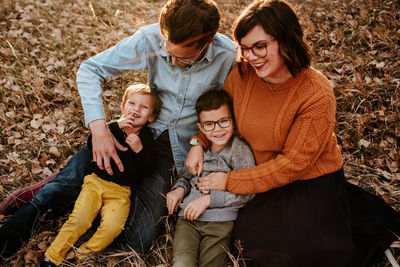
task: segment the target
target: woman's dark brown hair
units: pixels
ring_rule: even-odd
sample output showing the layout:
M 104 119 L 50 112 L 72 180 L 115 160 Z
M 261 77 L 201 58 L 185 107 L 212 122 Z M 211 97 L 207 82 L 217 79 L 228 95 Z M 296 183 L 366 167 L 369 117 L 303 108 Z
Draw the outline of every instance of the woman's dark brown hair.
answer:
M 297 16 L 293 7 L 287 2 L 283 0 L 259 0 L 254 2 L 243 11 L 234 23 L 232 28 L 234 41 L 240 45 L 241 39 L 252 29 L 257 25 L 261 26 L 267 34 L 272 35 L 279 43 L 279 53 L 290 72 L 294 76 L 310 65 L 312 56 L 310 47 L 305 38 Z M 248 64 L 244 62 L 241 58 L 238 58 L 240 75 L 247 72 Z

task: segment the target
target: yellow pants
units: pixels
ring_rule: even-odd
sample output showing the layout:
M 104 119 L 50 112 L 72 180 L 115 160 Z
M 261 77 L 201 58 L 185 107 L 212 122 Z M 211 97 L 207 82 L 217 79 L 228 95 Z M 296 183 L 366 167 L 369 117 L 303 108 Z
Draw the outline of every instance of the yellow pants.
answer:
M 76 201 L 73 211 L 55 239 L 47 250 L 45 256 L 56 265 L 60 265 L 64 259 L 66 254 L 82 234 L 84 234 L 91 226 L 94 219 L 100 211 L 101 217 L 101 223 L 94 235 L 85 243 L 81 245 L 78 252 L 81 256 L 91 252 L 101 251 L 106 247 L 120 234 L 123 229 L 129 213 L 130 207 L 130 195 L 131 191 L 129 186 L 121 186 L 115 183 L 103 180 L 93 173 L 93 174 L 85 176 L 81 191 Z

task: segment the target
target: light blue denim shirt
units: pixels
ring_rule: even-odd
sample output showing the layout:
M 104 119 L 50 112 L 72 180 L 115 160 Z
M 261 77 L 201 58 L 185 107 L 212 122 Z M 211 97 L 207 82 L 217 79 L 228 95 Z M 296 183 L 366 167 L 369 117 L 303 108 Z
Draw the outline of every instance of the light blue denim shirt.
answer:
M 124 39 L 113 47 L 83 62 L 77 74 L 77 84 L 84 111 L 86 125 L 97 119 L 104 119 L 105 115 L 101 98 L 102 84 L 108 77 L 124 73 L 126 71 L 147 69 L 149 85 L 156 89 L 162 101 L 162 107 L 158 119 L 149 125 L 153 129 L 155 139 L 165 130 L 169 131 L 170 141 L 174 159 L 178 173 L 182 170 L 187 153 L 190 148 L 189 138 L 198 132 L 196 125 L 197 119 L 195 111 L 195 104 L 198 97 L 203 93 L 215 87 L 221 88 L 229 72 L 235 64 L 236 51 L 234 42 L 224 35 L 218 34 L 207 50 L 203 59 L 190 66 L 183 68 L 169 64 L 168 55 L 160 49 L 161 37 L 158 24 L 144 26 L 131 36 Z

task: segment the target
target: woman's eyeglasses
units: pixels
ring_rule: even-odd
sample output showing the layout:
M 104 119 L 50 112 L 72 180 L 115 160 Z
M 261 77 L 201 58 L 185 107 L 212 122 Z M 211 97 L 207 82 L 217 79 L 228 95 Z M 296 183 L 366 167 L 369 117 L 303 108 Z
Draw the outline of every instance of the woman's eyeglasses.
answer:
M 231 125 L 232 117 L 226 117 L 221 119 L 217 121 L 211 121 L 201 122 L 200 124 L 202 128 L 206 131 L 211 131 L 215 129 L 216 124 L 217 124 L 222 128 L 226 128 L 230 126 Z
M 268 46 L 276 39 L 274 39 L 270 41 L 260 41 L 256 43 L 251 47 L 247 47 L 239 46 L 240 56 L 245 59 L 247 59 L 250 55 L 250 51 L 252 52 L 254 56 L 259 57 L 264 57 L 267 55 L 268 51 Z

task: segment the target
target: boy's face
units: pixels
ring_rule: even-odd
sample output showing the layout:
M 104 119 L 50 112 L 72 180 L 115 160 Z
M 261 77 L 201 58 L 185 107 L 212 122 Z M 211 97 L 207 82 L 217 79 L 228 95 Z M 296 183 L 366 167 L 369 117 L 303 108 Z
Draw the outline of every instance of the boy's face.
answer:
M 230 111 L 227 105 L 223 105 L 219 108 L 214 110 L 205 111 L 201 111 L 199 115 L 199 119 L 200 123 L 197 123 L 198 127 L 212 144 L 210 149 L 213 151 L 217 151 L 223 149 L 228 143 L 234 131 L 234 127 L 233 122 Z
M 128 96 L 124 105 L 122 109 L 122 112 L 125 118 L 131 117 L 134 122 L 134 127 L 142 127 L 148 122 L 153 122 L 155 118 L 153 111 L 154 100 L 152 95 L 143 93 L 133 93 Z

